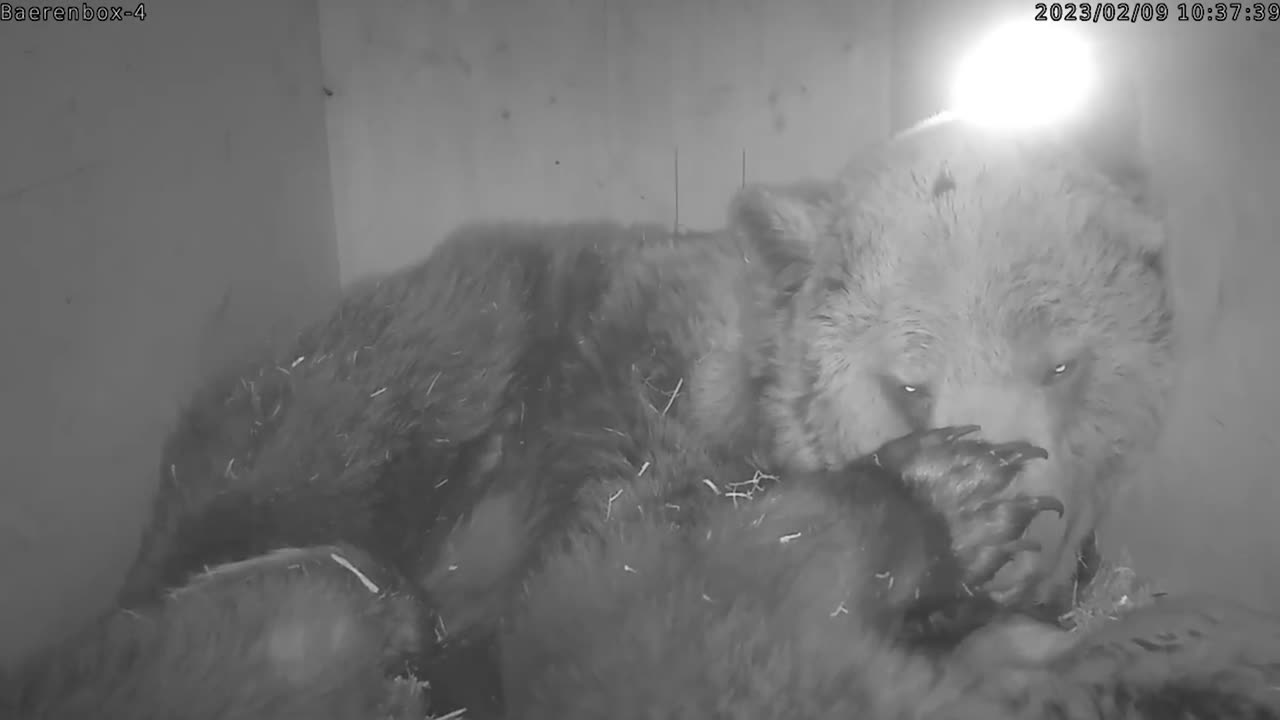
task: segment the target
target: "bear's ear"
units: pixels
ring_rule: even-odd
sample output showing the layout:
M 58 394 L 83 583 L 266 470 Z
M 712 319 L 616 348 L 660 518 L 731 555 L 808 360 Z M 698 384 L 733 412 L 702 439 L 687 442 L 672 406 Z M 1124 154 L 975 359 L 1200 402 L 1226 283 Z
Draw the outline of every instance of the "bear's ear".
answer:
M 813 262 L 815 247 L 830 225 L 831 213 L 837 190 L 836 183 L 806 181 L 785 185 L 750 185 L 737 193 L 730 206 L 729 223 L 731 230 L 743 236 L 767 265 L 774 277 L 776 287 L 787 292 L 796 290 L 808 274 Z
M 1121 234 L 1142 254 L 1158 256 L 1164 251 L 1164 231 L 1159 219 L 1164 216 L 1163 204 L 1153 183 L 1143 140 L 1141 106 L 1137 85 L 1132 79 L 1121 74 L 1107 79 L 1098 88 L 1098 100 L 1086 114 L 1068 127 L 1066 138 L 1092 170 L 1101 174 L 1120 195 L 1120 201 L 1106 209 L 1107 219 L 1121 229 Z
M 1128 136 L 1120 137 L 1113 130 L 1110 134 L 1097 129 L 1091 134 L 1077 138 L 1078 147 L 1093 170 L 1101 175 L 1110 186 L 1106 195 L 1111 199 L 1096 211 L 1102 215 L 1099 219 L 1112 229 L 1112 234 L 1155 265 L 1162 265 L 1166 250 L 1165 209 L 1141 150 L 1140 138 Z

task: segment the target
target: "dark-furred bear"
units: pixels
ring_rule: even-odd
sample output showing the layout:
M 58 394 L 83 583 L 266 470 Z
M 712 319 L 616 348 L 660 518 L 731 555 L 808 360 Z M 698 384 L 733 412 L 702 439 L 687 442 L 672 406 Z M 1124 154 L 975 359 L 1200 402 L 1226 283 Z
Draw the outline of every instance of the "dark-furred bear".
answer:
M 149 605 L 130 610 L 114 610 L 62 642 L 26 660 L 20 667 L 0 678 L 0 715 L 15 720 L 346 720 L 357 719 L 422 720 L 427 709 L 422 689 L 406 671 L 433 632 L 433 619 L 415 588 L 356 548 L 338 545 L 277 550 L 257 558 L 215 567 Z
M 443 668 L 427 672 L 444 712 L 462 706 L 474 718 L 508 717 L 608 717 L 651 709 L 659 718 L 674 707 L 704 712 L 709 697 L 738 698 L 745 717 L 775 717 L 770 711 L 826 687 L 812 702 L 857 703 L 857 692 L 819 679 L 862 672 L 862 664 L 881 659 L 876 649 L 859 654 L 849 643 L 890 648 L 900 641 L 917 647 L 921 663 L 994 613 L 994 602 L 965 585 L 966 573 L 954 552 L 952 527 L 966 528 L 965 545 L 990 556 L 991 573 L 1010 557 L 1032 516 L 1058 507 L 1046 498 L 991 499 L 1006 488 L 1025 461 L 1045 453 L 1022 442 L 999 447 L 968 439 L 973 427 L 915 433 L 842 470 L 767 478 L 747 465 L 717 461 L 661 406 L 624 390 L 585 398 L 557 425 L 527 430 L 491 475 L 490 492 L 448 536 L 436 570 L 423 581 L 441 614 Z M 733 672 L 759 672 L 786 665 L 821 685 L 790 685 L 750 695 Z M 558 535 L 520 532 L 546 512 L 559 512 Z M 501 694 L 493 686 L 489 662 L 500 662 Z M 649 689 L 633 697 L 626 686 L 638 683 Z M 667 673 L 690 673 L 679 683 Z M 531 554 L 529 538 L 541 538 Z
M 976 617 L 959 617 L 961 637 L 968 623 L 987 621 L 980 598 L 967 593 L 945 521 L 919 496 L 939 482 L 967 480 L 978 506 L 1007 483 L 1025 458 L 1037 456 L 1030 446 L 995 447 L 934 433 L 896 441 L 912 446 L 893 462 L 894 446 L 845 470 L 783 478 L 756 497 L 731 498 L 706 486 L 699 489 L 712 500 L 685 499 L 701 507 L 699 519 L 673 523 L 665 493 L 676 489 L 699 490 L 686 469 L 662 456 L 652 465 L 649 487 L 669 489 L 636 499 L 636 485 L 626 475 L 602 486 L 615 505 L 611 520 L 569 537 L 563 550 L 548 557 L 544 567 L 529 580 L 500 637 L 503 696 L 509 718 L 727 717 L 749 718 L 853 716 L 877 696 L 909 708 L 932 675 L 934 652 L 946 652 L 950 630 L 931 621 L 931 610 L 953 619 L 957 611 L 976 610 Z M 883 677 L 897 672 L 908 685 L 882 686 Z M 1016 537 L 1026 522 L 1007 529 Z
M 1022 470 L 1043 461 L 1044 453 L 1022 442 L 995 446 L 973 440 L 972 428 L 913 433 L 842 469 L 769 478 L 715 462 L 667 409 L 617 395 L 573 415 L 599 422 L 561 431 L 541 430 L 542 449 L 530 450 L 532 438 L 516 447 L 468 521 L 455 527 L 430 588 L 454 582 L 451 628 L 485 638 L 485 617 L 500 616 L 495 635 L 502 698 L 483 698 L 491 674 L 473 673 L 478 688 L 443 687 L 471 718 L 741 718 L 745 720 L 863 718 L 1164 720 L 1176 708 L 1206 719 L 1280 718 L 1280 698 L 1271 689 L 1280 677 L 1280 622 L 1240 611 L 1225 613 L 1212 603 L 1164 601 L 1087 635 L 988 614 L 993 608 L 968 592 L 955 547 L 983 548 L 1008 559 L 1032 514 L 1054 507 L 1040 497 L 993 501 Z M 512 531 L 533 516 L 544 478 L 587 478 L 575 490 L 562 542 L 546 544 L 539 560 L 511 563 Z M 506 597 L 507 606 L 468 614 L 467 587 L 478 597 Z M 500 567 L 514 568 L 499 593 L 477 581 Z
M 732 232 L 701 240 L 649 245 L 612 284 L 602 303 L 600 334 L 619 338 L 640 333 L 666 352 L 647 369 L 660 389 L 684 399 L 672 410 L 686 417 L 703 442 L 761 456 L 772 469 L 810 470 L 835 468 L 912 429 L 973 424 L 992 442 L 1024 440 L 1047 449 L 1050 457 L 1018 481 L 1021 492 L 1059 497 L 1067 506 L 1064 523 L 1035 523 L 1030 532 L 1044 552 L 1027 555 L 1010 577 L 1027 582 L 1029 600 L 1062 602 L 1077 569 L 1077 554 L 1089 541 L 1118 484 L 1160 431 L 1173 371 L 1172 311 L 1164 268 L 1166 251 L 1161 223 L 1137 190 L 1125 159 L 1087 157 L 1080 137 L 1048 130 L 987 130 L 955 118 L 938 118 L 869 151 L 835 179 L 745 188 L 730 212 Z
M 327 318 L 308 327 L 288 348 L 261 361 L 233 369 L 205 385 L 185 407 L 164 446 L 154 507 L 119 598 L 124 606 L 143 601 L 207 565 L 251 557 L 275 547 L 345 541 L 359 545 L 390 565 L 412 571 L 435 528 L 468 504 L 467 479 L 495 462 L 503 430 L 513 423 L 537 423 L 541 413 L 554 411 L 562 368 L 559 348 L 572 348 L 607 281 L 615 248 L 641 246 L 661 229 L 584 223 L 558 226 L 504 225 L 470 226 L 457 231 L 421 264 L 353 287 Z
M 720 462 L 671 411 L 672 403 L 640 381 L 638 402 L 623 391 L 578 397 L 562 428 L 544 427 L 511 448 L 488 497 L 450 534 L 432 588 L 452 576 L 455 590 L 505 598 L 496 635 L 504 714 L 487 702 L 467 707 L 469 718 L 590 719 L 733 717 L 742 719 L 1161 720 L 1171 717 L 1229 720 L 1280 718 L 1280 621 L 1210 601 L 1165 599 L 1085 635 L 997 614 L 967 590 L 965 558 L 987 557 L 983 572 L 991 572 L 1025 546 L 1017 540 L 1033 514 L 1056 507 L 1044 497 L 998 498 L 1045 457 L 1026 442 L 993 445 L 973 440 L 973 428 L 914 432 L 841 469 L 764 478 L 749 466 Z M 582 478 L 560 543 L 546 543 L 537 562 L 509 563 L 510 531 L 528 521 L 547 486 L 539 478 Z M 464 634 L 482 626 L 461 592 L 449 603 Z M 476 581 L 503 566 L 519 568 L 498 593 Z

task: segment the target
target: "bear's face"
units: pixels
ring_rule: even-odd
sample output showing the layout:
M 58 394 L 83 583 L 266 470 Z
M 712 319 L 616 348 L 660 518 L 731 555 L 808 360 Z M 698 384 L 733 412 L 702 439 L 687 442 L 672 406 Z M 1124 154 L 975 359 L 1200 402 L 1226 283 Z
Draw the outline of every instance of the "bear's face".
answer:
M 976 423 L 991 442 L 1026 440 L 1049 450 L 1048 462 L 1030 464 L 1018 490 L 1058 496 L 1067 506 L 1066 527 L 1037 523 L 1031 534 L 1045 546 L 1040 569 L 1057 585 L 1074 574 L 1074 550 L 1095 527 L 1130 459 L 1155 439 L 1172 370 L 1171 317 L 1162 270 L 1162 235 L 1157 222 L 1101 176 L 1043 139 L 1003 137 L 955 124 L 943 124 L 902 137 L 831 185 L 745 191 L 735 207 L 735 218 L 776 272 L 782 317 L 774 385 L 766 411 L 776 427 L 778 461 L 798 467 L 834 467 L 912 429 Z

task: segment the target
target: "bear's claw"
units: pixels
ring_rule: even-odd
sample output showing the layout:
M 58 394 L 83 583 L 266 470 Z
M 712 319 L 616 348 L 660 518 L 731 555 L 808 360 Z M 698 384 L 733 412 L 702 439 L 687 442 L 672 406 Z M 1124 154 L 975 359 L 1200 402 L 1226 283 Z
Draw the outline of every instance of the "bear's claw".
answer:
M 870 455 L 871 462 L 877 466 L 905 475 L 906 465 L 915 463 L 921 454 L 940 449 L 946 450 L 960 439 L 979 430 L 977 425 L 953 426 L 915 432 L 887 442 Z
M 1047 450 L 1026 442 L 1012 442 L 990 447 L 990 452 L 1003 466 L 1020 465 L 1031 459 L 1048 459 L 1048 454 Z
M 945 427 L 915 432 L 887 443 L 869 457 L 874 464 L 899 474 L 912 489 L 930 502 L 946 519 L 951 532 L 954 552 L 965 571 L 965 584 L 974 588 L 985 585 L 1019 553 L 1040 551 L 1040 544 L 1023 538 L 1033 519 L 1043 512 L 1053 511 L 1061 517 L 1065 511 L 1063 503 L 1055 497 L 1022 495 L 1002 497 L 1029 460 L 1049 458 L 1044 448 L 1022 441 L 993 444 L 969 437 L 980 428 L 974 425 Z

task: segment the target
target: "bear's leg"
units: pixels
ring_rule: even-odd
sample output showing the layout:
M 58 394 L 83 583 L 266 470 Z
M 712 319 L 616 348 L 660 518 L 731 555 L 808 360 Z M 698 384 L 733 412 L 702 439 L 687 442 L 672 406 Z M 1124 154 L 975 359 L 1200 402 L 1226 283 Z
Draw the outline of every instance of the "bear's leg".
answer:
M 841 499 L 850 515 L 882 522 L 873 514 L 878 506 L 899 521 L 885 524 L 887 536 L 880 563 L 898 562 L 895 582 L 902 583 L 896 593 L 885 593 L 891 623 L 903 618 L 903 638 L 949 648 L 974 629 L 987 623 L 999 610 L 1000 593 L 990 593 L 983 585 L 1018 553 L 1036 550 L 1023 536 L 1028 525 L 1043 511 L 1061 512 L 1061 502 L 1047 497 L 1008 497 L 1005 491 L 1031 459 L 1043 459 L 1045 450 L 1023 443 L 990 444 L 969 438 L 976 428 L 956 427 L 914 432 L 889 442 L 838 472 L 811 473 L 800 481 L 824 484 L 823 493 Z M 914 563 L 905 562 L 912 553 L 894 547 L 918 548 Z M 910 523 L 902 519 L 918 515 Z
M 980 496 L 996 492 L 1035 451 L 1027 446 L 995 446 L 965 439 L 960 431 L 920 433 L 887 448 L 883 456 L 836 471 L 783 478 L 758 500 L 709 499 L 704 522 L 678 529 L 649 513 L 598 525 L 592 532 L 571 534 L 563 549 L 528 583 L 526 599 L 502 634 L 503 682 L 511 718 L 727 717 L 747 718 L 908 717 L 915 707 L 946 707 L 977 676 L 946 662 L 953 642 L 911 642 L 939 639 L 937 626 L 912 627 L 911 618 L 927 609 L 967 604 L 966 571 L 955 555 L 947 514 L 934 508 L 922 484 L 950 468 Z M 956 517 L 981 519 L 993 545 L 1000 545 L 1037 511 L 1037 504 L 971 503 L 965 500 L 942 510 L 964 510 Z M 654 475 L 673 464 L 652 453 Z M 974 624 L 991 617 L 976 598 Z M 684 486 L 683 477 L 669 477 L 670 487 Z M 991 719 L 1001 715 L 972 714 L 964 717 Z
M 944 517 L 951 534 L 953 551 L 965 570 L 964 584 L 975 591 L 985 585 L 1020 553 L 1039 552 L 1039 544 L 1024 536 L 1033 519 L 1043 512 L 1051 511 L 1061 516 L 1065 508 L 1060 500 L 1050 496 L 1008 495 L 1006 491 L 1030 459 L 1047 459 L 1048 451 L 1025 442 L 991 444 L 969 437 L 981 428 L 976 426 L 955 426 L 911 433 L 889 442 L 853 465 L 878 465 L 899 473 L 908 486 Z M 999 600 L 1010 603 L 1024 597 L 1037 579 L 1028 573 L 991 592 Z

